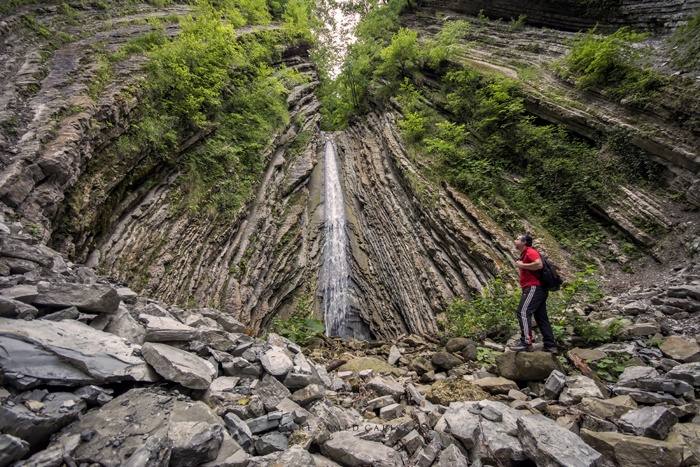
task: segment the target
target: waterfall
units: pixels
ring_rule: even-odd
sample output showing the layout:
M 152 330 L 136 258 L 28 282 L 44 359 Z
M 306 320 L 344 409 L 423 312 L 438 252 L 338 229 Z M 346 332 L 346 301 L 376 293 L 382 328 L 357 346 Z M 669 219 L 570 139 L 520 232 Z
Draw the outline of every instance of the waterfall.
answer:
M 347 254 L 346 216 L 335 145 L 331 138 L 325 140 L 324 152 L 325 236 L 323 272 L 323 292 L 324 320 L 326 328 L 326 334 L 330 336 L 346 336 L 349 306 L 349 266 Z

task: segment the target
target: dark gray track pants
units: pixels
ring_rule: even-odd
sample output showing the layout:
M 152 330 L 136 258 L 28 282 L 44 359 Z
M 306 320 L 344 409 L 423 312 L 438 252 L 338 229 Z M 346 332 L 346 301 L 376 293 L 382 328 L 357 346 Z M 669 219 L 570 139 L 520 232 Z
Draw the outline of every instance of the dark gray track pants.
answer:
M 523 288 L 520 302 L 516 313 L 520 327 L 521 333 L 521 342 L 527 345 L 531 344 L 532 328 L 531 322 L 533 315 L 543 337 L 544 347 L 553 347 L 556 345 L 552 329 L 548 317 L 546 309 L 546 301 L 548 296 L 548 292 L 543 286 L 529 286 Z

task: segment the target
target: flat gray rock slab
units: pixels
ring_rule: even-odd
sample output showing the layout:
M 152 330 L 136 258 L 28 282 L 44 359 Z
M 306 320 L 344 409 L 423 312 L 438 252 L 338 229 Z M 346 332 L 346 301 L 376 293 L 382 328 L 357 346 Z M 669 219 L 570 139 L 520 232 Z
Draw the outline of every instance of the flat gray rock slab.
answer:
M 583 441 L 580 437 L 549 419 L 538 414 L 522 416 L 517 421 L 519 438 L 528 457 L 541 467 L 592 467 L 601 465 L 603 459 L 601 454 Z
M 117 336 L 97 330 L 78 321 L 66 320 L 56 322 L 41 320 L 28 321 L 0 318 L 0 346 L 3 350 L 0 354 L 0 367 L 4 374 L 5 382 L 20 388 L 28 388 L 43 384 L 50 385 L 71 386 L 123 381 L 134 381 L 153 382 L 159 379 L 143 359 L 135 354 L 139 347 Z
M 700 388 L 700 362 L 692 362 L 679 365 L 670 370 L 666 375 L 666 377 L 684 381 L 692 385 L 696 388 Z
M 633 410 L 622 415 L 618 423 L 624 432 L 631 433 L 640 436 L 644 436 L 661 440 L 664 440 L 673 426 L 678 422 L 678 418 L 668 409 L 662 406 L 648 406 Z
M 331 437 L 323 445 L 321 450 L 324 455 L 345 466 L 354 467 L 368 466 L 379 467 L 396 467 L 405 465 L 401 457 L 400 453 L 389 447 L 377 442 L 363 440 L 346 431 L 331 433 Z
M 213 380 L 216 374 L 216 369 L 210 362 L 191 353 L 165 344 L 155 343 L 145 343 L 142 349 L 142 352 L 145 360 L 164 378 L 191 389 L 207 389 Z
M 20 459 L 26 455 L 29 451 L 29 444 L 24 440 L 8 434 L 0 434 L 0 465 L 5 466 L 9 465 L 15 461 Z
M 94 431 L 94 436 L 80 443 L 73 456 L 76 463 L 98 463 L 106 467 L 113 467 L 130 465 L 167 466 L 178 454 L 199 460 L 212 458 L 218 454 L 222 430 L 224 423 L 205 403 L 178 397 L 157 387 L 132 389 L 106 404 L 98 410 L 89 411 L 77 421 L 66 427 L 53 444 L 59 443 L 72 436 Z M 193 425 L 180 425 L 183 421 Z
M 144 324 L 146 331 L 145 340 L 148 342 L 164 342 L 189 341 L 194 338 L 197 330 L 180 322 L 172 318 L 163 316 L 164 317 L 145 314 L 141 314 L 138 319 Z
M 33 301 L 34 305 L 46 306 L 58 308 L 62 308 L 74 306 L 81 311 L 95 313 L 113 313 L 117 311 L 121 299 L 114 288 L 108 285 L 100 284 L 58 283 L 40 282 L 37 287 L 38 294 Z

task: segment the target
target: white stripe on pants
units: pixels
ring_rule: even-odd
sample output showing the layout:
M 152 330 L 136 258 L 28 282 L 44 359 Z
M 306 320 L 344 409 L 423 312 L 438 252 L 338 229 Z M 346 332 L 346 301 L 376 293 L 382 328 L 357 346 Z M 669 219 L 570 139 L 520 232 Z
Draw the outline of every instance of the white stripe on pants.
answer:
M 535 292 L 536 286 L 531 286 L 527 296 L 520 311 L 521 319 L 523 326 L 524 336 L 528 344 L 531 344 L 531 340 L 529 330 L 529 318 L 527 315 L 527 311 L 530 303 Z

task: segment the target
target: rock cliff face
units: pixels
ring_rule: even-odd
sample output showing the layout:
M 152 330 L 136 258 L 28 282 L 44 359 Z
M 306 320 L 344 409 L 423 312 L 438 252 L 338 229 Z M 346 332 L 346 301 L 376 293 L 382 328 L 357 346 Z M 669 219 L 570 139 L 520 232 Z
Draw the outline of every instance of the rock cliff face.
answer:
M 572 31 L 587 29 L 597 24 L 604 29 L 615 29 L 621 26 L 628 26 L 638 29 L 654 30 L 658 32 L 670 32 L 694 14 L 700 4 L 697 0 L 671 0 L 667 1 L 649 0 L 602 0 L 598 1 L 562 0 L 533 2 L 525 0 L 494 0 L 423 0 L 420 6 L 439 8 L 445 8 L 475 16 L 481 12 L 490 18 L 516 19 L 521 15 L 526 15 L 528 24 Z
M 436 311 L 444 309 L 452 298 L 471 295 L 502 270 L 508 267 L 510 241 L 500 228 L 462 195 L 441 187 L 432 188 L 410 161 L 402 145 L 392 113 L 371 115 L 335 136 L 344 164 L 345 191 L 350 215 L 349 230 L 352 248 L 353 278 L 358 309 L 373 331 L 382 336 L 394 336 L 404 333 L 436 334 Z
M 109 226 L 102 236 L 87 243 L 88 263 L 117 278 L 132 283 L 151 294 L 176 303 L 200 303 L 225 309 L 256 329 L 286 306 L 291 306 L 294 296 L 312 293 L 313 281 L 307 281 L 318 270 L 319 256 L 319 175 L 315 170 L 318 154 L 317 101 L 313 94 L 315 82 L 311 81 L 292 90 L 289 96 L 290 116 L 296 123 L 285 129 L 270 142 L 265 158 L 269 161 L 255 196 L 232 224 L 228 225 L 194 217 L 186 211 L 177 212 L 172 203 L 172 191 L 179 174 L 175 172 L 156 173 L 157 181 L 151 180 L 119 201 L 109 214 Z M 290 151 L 290 145 L 300 133 L 308 135 L 309 144 Z M 308 63 L 298 61 L 297 68 L 311 72 Z M 293 65 L 300 58 L 291 56 L 289 65 Z M 88 228 L 83 234 L 92 235 Z

